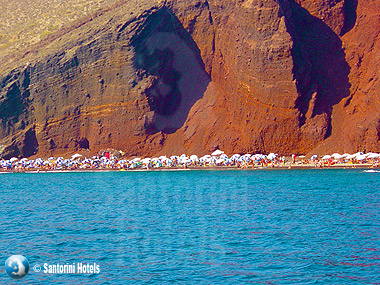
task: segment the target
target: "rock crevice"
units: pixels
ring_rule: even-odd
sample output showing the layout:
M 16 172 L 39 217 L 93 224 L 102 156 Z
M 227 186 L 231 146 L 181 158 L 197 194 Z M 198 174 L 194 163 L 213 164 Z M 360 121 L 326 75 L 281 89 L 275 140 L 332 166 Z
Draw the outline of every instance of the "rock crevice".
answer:
M 358 150 L 379 151 L 379 104 L 378 95 L 380 91 L 377 56 L 380 47 L 378 38 L 380 6 L 374 2 L 360 3 L 356 0 L 269 0 L 210 1 L 204 0 L 149 1 L 144 0 L 115 3 L 107 0 L 102 8 L 93 14 L 52 33 L 48 38 L 24 50 L 21 57 L 14 56 L 11 61 L 7 52 L 0 59 L 6 65 L 0 75 L 0 148 L 3 156 L 57 155 L 87 149 L 95 153 L 104 148 L 122 149 L 127 155 L 151 155 L 163 153 L 190 152 L 201 154 L 220 148 L 228 152 L 278 152 L 282 154 L 335 151 L 340 152 L 353 152 Z

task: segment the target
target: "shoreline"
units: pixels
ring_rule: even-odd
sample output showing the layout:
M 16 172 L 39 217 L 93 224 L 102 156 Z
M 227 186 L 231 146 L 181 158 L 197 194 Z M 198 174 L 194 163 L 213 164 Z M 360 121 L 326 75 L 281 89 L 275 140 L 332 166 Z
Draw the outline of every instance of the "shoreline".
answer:
M 40 173 L 70 173 L 101 172 L 144 172 L 189 171 L 229 171 L 233 170 L 238 171 L 272 170 L 313 170 L 311 169 L 320 170 L 347 169 L 380 170 L 380 166 L 376 166 L 366 163 L 368 164 L 336 164 L 328 166 L 319 167 L 309 164 L 305 165 L 301 164 L 272 166 L 239 167 L 227 166 L 190 166 L 185 168 L 183 167 L 165 167 L 139 168 L 127 169 L 123 168 L 119 169 L 113 168 L 104 168 L 82 169 L 34 169 L 26 170 L 22 169 L 8 170 L 1 169 L 0 174 L 15 173 L 35 174 Z
M 167 156 L 139 158 L 137 157 L 128 159 L 121 157 L 113 156 L 108 152 L 100 157 L 96 156 L 89 158 L 80 154 L 73 154 L 71 158 L 55 157 L 33 159 L 12 157 L 8 160 L 0 159 L 0 173 L 41 173 L 58 172 L 62 173 L 69 172 L 122 171 L 172 171 L 195 170 L 210 170 L 214 171 L 223 170 L 254 170 L 289 169 L 331 169 L 380 168 L 380 154 L 374 153 L 357 153 L 352 155 L 348 154 L 341 155 L 336 153 L 332 155 L 325 155 L 320 160 L 316 154 L 308 160 L 303 156 L 281 157 L 274 153 L 266 155 L 260 154 L 235 154 L 230 157 L 220 150 L 216 150 L 210 155 L 205 155 L 199 158 L 196 154 L 188 157 L 185 153 L 180 156 L 173 155 L 168 158 Z

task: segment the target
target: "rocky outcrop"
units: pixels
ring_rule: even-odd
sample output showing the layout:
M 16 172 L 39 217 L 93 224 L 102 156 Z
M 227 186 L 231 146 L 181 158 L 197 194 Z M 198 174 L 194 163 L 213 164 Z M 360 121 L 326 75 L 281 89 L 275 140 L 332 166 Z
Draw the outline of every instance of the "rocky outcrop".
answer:
M 140 0 L 137 5 L 128 1 L 121 1 L 60 30 L 20 53 L 0 59 L 4 63 L 0 80 L 0 144 L 3 157 L 39 155 L 43 156 L 63 154 L 88 149 L 93 153 L 106 148 L 121 149 L 129 156 L 139 155 L 170 154 L 184 152 L 203 154 L 219 148 L 229 152 L 278 152 L 282 154 L 338 151 L 342 152 L 365 151 L 379 151 L 380 116 L 378 98 L 379 90 L 377 60 L 379 42 L 378 34 L 380 6 L 374 0 L 359 4 L 356 0 L 282 1 L 266 0 L 212 1 L 202 0 L 150 1 Z

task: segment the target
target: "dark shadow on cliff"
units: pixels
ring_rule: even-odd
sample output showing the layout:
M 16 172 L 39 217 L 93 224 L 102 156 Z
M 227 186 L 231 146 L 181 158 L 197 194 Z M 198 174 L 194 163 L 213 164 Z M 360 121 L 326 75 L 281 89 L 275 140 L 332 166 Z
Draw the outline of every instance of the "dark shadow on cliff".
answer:
M 210 81 L 210 76 L 205 72 L 204 64 L 201 58 L 199 49 L 189 33 L 184 28 L 176 16 L 168 8 L 164 7 L 148 16 L 145 21 L 143 29 L 134 36 L 132 40 L 132 45 L 135 49 L 135 55 L 133 59 L 134 68 L 136 69 L 140 80 L 147 76 L 150 80 L 150 86 L 145 91 L 151 109 L 154 113 L 153 119 L 146 128 L 148 133 L 154 133 L 160 131 L 167 133 L 172 133 L 182 127 L 188 116 L 190 110 L 197 100 L 201 99 Z
M 348 76 L 350 72 L 350 68 L 345 58 L 345 53 L 342 47 L 342 43 L 338 35 L 327 25 L 321 20 L 313 16 L 305 9 L 293 1 L 288 1 L 291 13 L 287 13 L 287 18 L 291 14 L 291 19 L 287 19 L 290 26 L 290 32 L 294 42 L 293 57 L 295 66 L 294 73 L 297 80 L 297 86 L 301 95 L 297 102 L 297 106 L 302 114 L 300 122 L 302 126 L 306 120 L 305 116 L 307 112 L 311 113 L 311 117 L 325 113 L 328 114 L 330 121 L 333 106 L 337 104 L 344 98 L 349 96 L 350 85 Z M 325 136 L 327 137 L 331 134 L 331 125 L 329 121 L 329 129 Z
M 341 32 L 341 36 L 342 36 L 353 28 L 356 22 L 357 16 L 357 12 L 356 12 L 358 4 L 358 0 L 345 0 L 344 4 L 345 22 Z

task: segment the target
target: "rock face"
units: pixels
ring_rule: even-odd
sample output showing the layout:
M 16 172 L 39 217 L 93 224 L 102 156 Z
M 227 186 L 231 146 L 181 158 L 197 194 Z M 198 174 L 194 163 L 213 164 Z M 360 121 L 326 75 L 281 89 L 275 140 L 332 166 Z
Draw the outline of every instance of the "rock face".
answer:
M 140 0 L 111 3 L 99 11 L 57 31 L 38 43 L 32 44 L 19 53 L 9 56 L 9 52 L 3 54 L 0 81 L 0 150 L 3 157 L 42 155 L 57 155 L 87 149 L 94 153 L 105 148 L 121 149 L 130 156 L 138 155 L 171 154 L 182 152 L 204 154 L 219 148 L 229 152 L 277 152 L 282 154 L 368 151 L 380 151 L 380 94 L 378 57 L 380 50 L 380 5 L 375 1 L 337 0 L 302 1 L 242 0 L 190 0 L 156 1 Z

